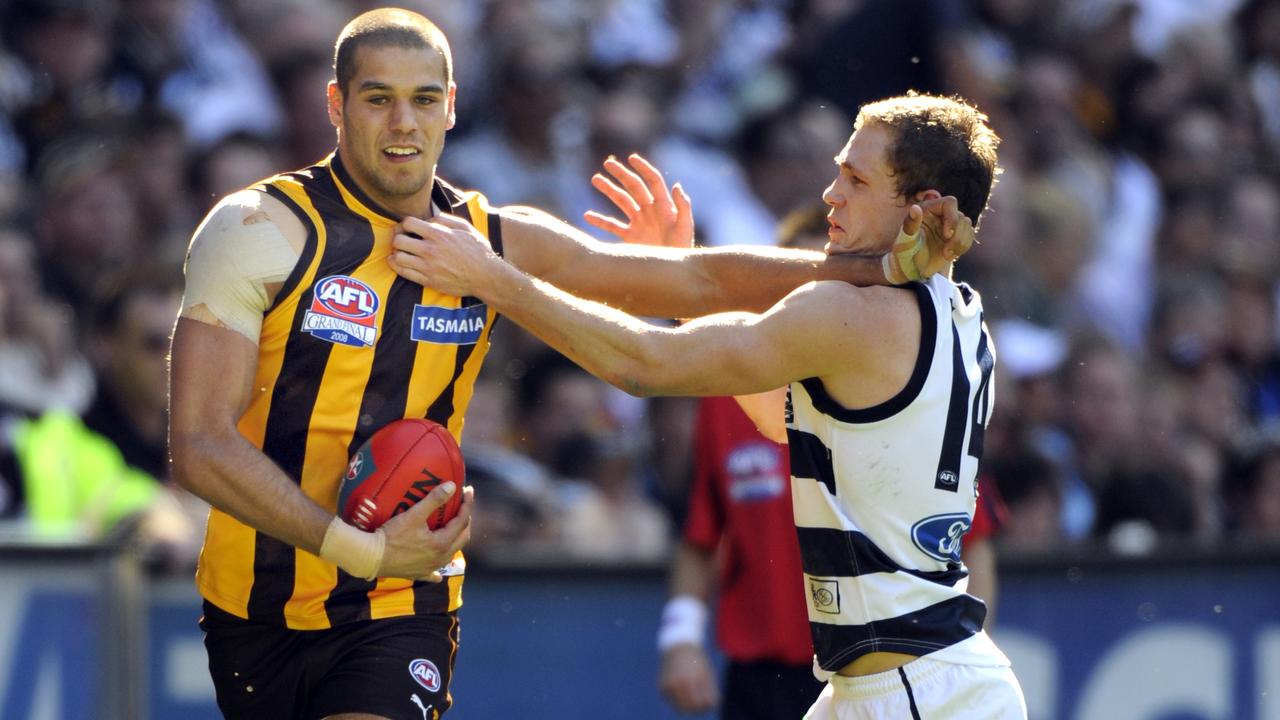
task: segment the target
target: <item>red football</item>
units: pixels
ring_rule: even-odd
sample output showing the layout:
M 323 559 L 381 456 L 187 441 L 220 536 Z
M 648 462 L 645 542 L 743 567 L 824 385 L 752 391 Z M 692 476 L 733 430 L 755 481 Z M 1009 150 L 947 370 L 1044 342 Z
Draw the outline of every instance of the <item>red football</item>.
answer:
M 344 520 L 366 531 L 371 531 L 418 502 L 440 483 L 453 481 L 458 489 L 444 505 L 429 516 L 428 527 L 434 530 L 445 524 L 457 514 L 461 502 L 465 468 L 460 449 L 446 428 L 428 419 L 411 418 L 394 421 L 376 431 L 351 458 L 339 490 L 338 507 Z

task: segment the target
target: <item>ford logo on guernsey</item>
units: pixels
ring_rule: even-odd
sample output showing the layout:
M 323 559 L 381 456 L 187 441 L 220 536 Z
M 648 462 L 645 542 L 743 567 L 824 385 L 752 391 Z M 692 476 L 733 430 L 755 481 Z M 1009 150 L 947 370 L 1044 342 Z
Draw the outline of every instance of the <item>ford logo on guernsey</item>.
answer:
M 959 561 L 962 537 L 971 525 L 971 519 L 969 515 L 961 513 L 952 513 L 928 517 L 915 523 L 911 530 L 912 539 L 915 545 L 928 556 L 943 562 Z
M 323 278 L 315 284 L 311 307 L 304 315 L 301 331 L 332 343 L 358 347 L 372 347 L 377 335 L 375 321 L 380 299 L 370 286 L 355 278 L 343 275 L 336 275 Z
M 420 658 L 412 660 L 409 666 L 409 671 L 412 677 L 423 687 L 430 692 L 437 692 L 441 689 L 442 680 L 437 666 L 430 660 Z

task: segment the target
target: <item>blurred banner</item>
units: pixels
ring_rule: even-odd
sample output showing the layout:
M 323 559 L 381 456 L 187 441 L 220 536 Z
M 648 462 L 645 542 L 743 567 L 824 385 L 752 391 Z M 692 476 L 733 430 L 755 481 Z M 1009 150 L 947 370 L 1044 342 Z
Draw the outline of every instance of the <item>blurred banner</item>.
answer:
M 1035 720 L 1169 720 L 1277 720 L 1280 713 L 1280 552 L 1232 550 L 1230 556 L 1209 554 L 1122 560 L 1005 561 L 995 638 L 1013 659 Z M 189 578 L 146 581 L 127 541 L 69 547 L 12 543 L 0 546 L 0 716 L 8 720 L 111 720 L 117 718 L 218 718 L 197 621 L 200 606 Z M 665 593 L 665 574 L 657 568 L 593 571 L 589 569 L 502 570 L 475 568 L 466 584 L 461 646 L 453 689 L 455 704 L 449 718 L 677 718 L 656 691 L 656 624 Z

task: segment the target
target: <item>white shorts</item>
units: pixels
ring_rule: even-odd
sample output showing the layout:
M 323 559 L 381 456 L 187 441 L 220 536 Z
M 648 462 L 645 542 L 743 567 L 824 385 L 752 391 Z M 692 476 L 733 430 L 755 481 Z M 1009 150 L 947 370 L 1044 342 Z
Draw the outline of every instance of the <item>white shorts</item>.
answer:
M 1025 720 L 1027 716 L 1026 703 L 1021 688 L 1009 667 L 988 667 L 953 664 L 921 657 L 897 669 L 860 677 L 833 676 L 805 717 L 806 720 L 880 720 L 886 718 L 911 718 L 915 720 Z

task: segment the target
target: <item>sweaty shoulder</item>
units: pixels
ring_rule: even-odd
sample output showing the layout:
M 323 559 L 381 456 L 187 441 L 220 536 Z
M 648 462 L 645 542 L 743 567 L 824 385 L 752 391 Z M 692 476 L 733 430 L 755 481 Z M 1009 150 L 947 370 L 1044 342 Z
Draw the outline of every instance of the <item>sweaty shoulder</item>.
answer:
M 307 234 L 305 226 L 283 202 L 261 191 L 245 190 L 227 196 L 212 209 L 194 233 L 187 256 L 186 279 L 182 316 L 238 332 L 257 343 L 263 315 L 300 257 Z

